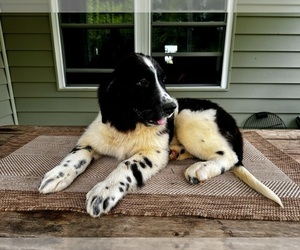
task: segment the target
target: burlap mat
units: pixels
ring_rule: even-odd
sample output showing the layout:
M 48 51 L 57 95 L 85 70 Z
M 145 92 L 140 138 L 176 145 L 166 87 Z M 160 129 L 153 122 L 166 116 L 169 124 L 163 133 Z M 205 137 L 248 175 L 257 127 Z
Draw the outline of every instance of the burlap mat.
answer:
M 300 164 L 282 152 L 255 132 L 244 132 L 245 144 L 244 164 L 255 176 L 277 193 L 282 200 L 285 208 L 283 209 L 273 202 L 263 197 L 251 189 L 239 180 L 230 172 L 212 179 L 204 184 L 196 185 L 191 185 L 186 182 L 183 176 L 183 172 L 186 167 L 195 162 L 195 160 L 176 161 L 169 163 L 167 167 L 147 182 L 145 186 L 136 192 L 128 195 L 110 212 L 116 214 L 151 216 L 172 216 L 185 215 L 224 219 L 249 219 L 293 221 L 299 221 L 300 217 L 300 177 L 299 172 Z M 105 157 L 95 162 L 65 190 L 59 193 L 44 195 L 38 194 L 37 190 L 43 174 L 59 163 L 66 154 L 74 147 L 80 132 L 68 132 L 47 133 L 40 135 L 36 133 L 23 135 L 15 138 L 0 148 L 5 153 L 11 153 L 0 160 L 0 210 L 7 211 L 54 210 L 85 212 L 85 194 L 97 183 L 102 180 L 117 166 L 118 162 L 114 158 Z

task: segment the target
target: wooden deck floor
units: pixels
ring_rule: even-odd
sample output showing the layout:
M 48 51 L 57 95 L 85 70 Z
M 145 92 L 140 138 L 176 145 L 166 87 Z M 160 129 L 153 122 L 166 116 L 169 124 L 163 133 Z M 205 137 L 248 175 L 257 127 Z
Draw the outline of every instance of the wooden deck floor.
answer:
M 100 218 L 92 218 L 85 214 L 70 212 L 60 212 L 39 211 L 35 212 L 0 212 L 0 237 L 172 237 L 176 238 L 187 237 L 204 237 L 215 238 L 238 237 L 244 237 L 248 238 L 255 237 L 261 238 L 266 237 L 300 237 L 300 223 L 296 222 L 259 221 L 245 220 L 225 220 L 209 219 L 193 217 L 157 217 L 119 216 L 104 216 Z M 258 131 L 262 136 L 299 162 L 300 162 L 300 130 L 265 131 Z M 6 126 L 0 128 L 0 145 L 4 144 L 14 137 L 35 130 L 43 130 L 43 127 L 29 126 Z M 0 151 L 0 158 L 5 156 Z

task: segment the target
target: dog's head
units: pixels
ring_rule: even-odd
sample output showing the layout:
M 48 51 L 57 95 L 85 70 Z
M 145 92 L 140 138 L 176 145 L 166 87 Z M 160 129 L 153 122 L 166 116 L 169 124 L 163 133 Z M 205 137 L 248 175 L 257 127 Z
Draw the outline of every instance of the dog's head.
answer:
M 117 129 L 124 132 L 135 129 L 137 123 L 142 123 L 148 126 L 156 126 L 165 125 L 174 112 L 177 106 L 176 102 L 166 91 L 164 84 L 166 78 L 162 69 L 156 61 L 151 57 L 140 54 L 131 54 L 123 59 L 116 68 L 113 74 L 113 80 L 109 83 L 100 85 L 98 94 L 103 123 L 109 122 Z

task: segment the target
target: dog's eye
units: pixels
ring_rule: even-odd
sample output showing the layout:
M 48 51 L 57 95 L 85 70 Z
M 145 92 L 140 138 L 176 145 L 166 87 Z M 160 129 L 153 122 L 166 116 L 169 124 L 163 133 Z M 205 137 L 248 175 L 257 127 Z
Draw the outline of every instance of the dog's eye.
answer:
M 138 86 L 146 87 L 150 84 L 149 83 L 146 79 L 142 79 L 138 82 L 137 83 Z

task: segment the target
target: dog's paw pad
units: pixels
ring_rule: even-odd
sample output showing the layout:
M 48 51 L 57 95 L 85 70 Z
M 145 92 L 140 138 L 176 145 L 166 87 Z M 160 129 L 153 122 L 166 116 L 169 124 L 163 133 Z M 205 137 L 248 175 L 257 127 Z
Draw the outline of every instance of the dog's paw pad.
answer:
M 198 178 L 194 177 L 188 176 L 188 178 L 187 178 L 189 183 L 192 184 L 199 184 L 200 182 Z
M 194 157 L 188 152 L 186 150 L 183 146 L 177 145 L 173 145 L 170 147 L 169 154 L 169 159 L 170 161 L 175 160 L 182 160 L 192 158 Z
M 175 149 L 170 149 L 169 156 L 169 161 L 171 161 L 176 160 L 179 154 Z

